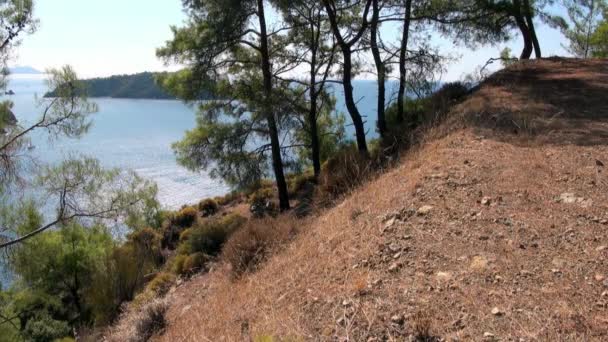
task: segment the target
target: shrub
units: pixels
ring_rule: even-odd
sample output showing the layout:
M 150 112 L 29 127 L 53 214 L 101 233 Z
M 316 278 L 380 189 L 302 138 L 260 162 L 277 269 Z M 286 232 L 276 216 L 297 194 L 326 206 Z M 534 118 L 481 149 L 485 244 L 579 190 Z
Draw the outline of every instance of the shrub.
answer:
M 168 305 L 163 301 L 158 300 L 148 304 L 143 308 L 139 319 L 136 324 L 136 335 L 130 340 L 133 341 L 141 342 L 148 341 L 153 336 L 163 330 L 166 326 L 166 313 L 168 309 Z
M 158 296 L 164 296 L 169 290 L 175 281 L 175 277 L 171 274 L 166 272 L 159 272 L 147 285 L 145 291 L 149 291 L 153 293 Z
M 304 173 L 290 176 L 288 179 L 288 189 L 290 196 L 294 196 L 302 191 L 306 188 L 307 184 L 314 183 L 315 179 L 314 175 L 310 172 L 306 172 Z
M 182 228 L 186 228 L 191 227 L 195 223 L 198 216 L 198 213 L 196 209 L 192 207 L 185 207 L 178 212 L 173 219 L 173 223 L 178 226 Z
M 216 201 L 212 199 L 206 199 L 201 201 L 198 205 L 199 211 L 202 212 L 203 216 L 206 217 L 215 215 L 218 211 L 219 207 Z
M 238 276 L 244 273 L 253 271 L 277 248 L 282 245 L 292 237 L 296 231 L 292 222 L 279 221 L 275 219 L 266 219 L 264 220 L 249 221 L 248 225 L 234 234 L 228 241 L 224 247 L 222 258 L 230 264 L 234 275 Z
M 179 248 L 179 252 L 183 254 L 191 254 L 199 252 L 209 255 L 215 255 L 219 253 L 226 240 L 238 229 L 246 222 L 245 218 L 237 214 L 232 214 L 219 218 L 207 221 L 197 226 L 192 228 L 190 233 L 188 233 L 188 237 Z
M 128 237 L 127 244 L 131 244 L 135 249 L 137 253 L 144 256 L 148 260 L 152 260 L 157 265 L 161 265 L 163 262 L 163 257 L 161 251 L 161 244 L 162 236 L 152 228 L 144 228 L 131 233 Z
M 332 196 L 336 197 L 351 190 L 366 180 L 374 168 L 369 157 L 363 155 L 353 146 L 342 150 L 326 161 L 323 165 L 320 179 L 320 183 L 322 191 Z
M 177 254 L 172 260 L 172 264 L 170 268 L 175 274 L 180 275 L 184 274 L 184 263 L 188 256 L 184 254 Z
M 183 265 L 183 274 L 193 274 L 203 269 L 207 263 L 210 259 L 208 256 L 201 252 L 197 252 L 190 255 L 185 258 Z
M 219 206 L 226 206 L 238 200 L 240 200 L 242 194 L 238 192 L 234 191 L 229 193 L 224 196 L 216 197 L 214 199 Z

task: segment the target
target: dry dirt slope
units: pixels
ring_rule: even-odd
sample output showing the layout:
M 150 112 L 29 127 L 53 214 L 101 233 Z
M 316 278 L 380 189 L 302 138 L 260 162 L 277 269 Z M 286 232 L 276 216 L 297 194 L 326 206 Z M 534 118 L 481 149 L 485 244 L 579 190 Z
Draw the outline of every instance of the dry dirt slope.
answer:
M 428 328 L 436 340 L 569 341 L 608 340 L 608 97 L 608 61 L 587 62 L 555 59 L 516 66 L 491 78 L 479 91 L 453 111 L 449 124 L 453 129 L 406 156 L 400 166 L 359 189 L 333 209 L 302 224 L 302 232 L 293 243 L 267 263 L 262 269 L 237 281 L 229 280 L 225 266 L 180 286 L 170 295 L 169 326 L 159 341 L 248 341 L 273 336 L 278 340 L 347 341 L 408 341 Z

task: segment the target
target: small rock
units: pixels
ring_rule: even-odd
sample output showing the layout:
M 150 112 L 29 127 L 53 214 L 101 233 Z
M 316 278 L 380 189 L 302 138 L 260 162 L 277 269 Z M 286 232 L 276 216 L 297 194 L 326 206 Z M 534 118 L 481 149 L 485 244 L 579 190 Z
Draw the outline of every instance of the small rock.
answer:
M 399 259 L 401 256 L 402 254 L 403 253 L 399 252 L 393 255 L 393 259 Z
M 573 193 L 563 193 L 557 198 L 557 202 L 559 202 L 567 204 L 580 203 L 584 201 L 584 198 L 580 197 L 578 197 Z
M 496 336 L 495 335 L 489 332 L 484 332 L 483 337 L 484 335 L 484 338 L 488 339 L 492 339 Z
M 452 277 L 451 273 L 447 272 L 438 272 L 436 275 L 437 280 L 442 281 L 447 281 L 451 279 Z
M 395 253 L 401 250 L 401 247 L 399 245 L 395 244 L 390 244 L 388 247 L 391 252 Z
M 344 300 L 342 303 L 343 306 L 346 307 L 350 306 L 352 303 L 348 300 Z
M 389 266 L 388 271 L 391 272 L 395 272 L 400 269 L 401 265 L 400 263 L 393 263 Z
M 607 249 L 608 247 L 604 245 L 600 246 L 595 249 L 597 252 L 601 252 Z
M 601 282 L 605 280 L 606 279 L 604 275 L 600 274 L 595 274 L 595 280 L 599 282 Z
M 494 307 L 491 311 L 492 315 L 496 316 L 500 316 L 504 315 L 504 312 L 499 309 L 498 307 Z
M 396 222 L 396 218 L 394 217 L 392 218 L 391 218 L 387 221 L 386 222 L 384 227 L 385 229 L 389 229 L 393 227 L 394 226 Z
M 471 262 L 470 267 L 472 269 L 478 271 L 486 269 L 488 266 L 488 261 L 485 257 L 481 256 L 474 256 Z
M 492 201 L 492 199 L 491 198 L 486 196 L 482 198 L 480 203 L 483 205 L 488 206 L 490 206 Z
M 429 205 L 425 205 L 421 207 L 417 210 L 417 214 L 420 216 L 423 216 L 429 214 L 433 209 L 433 207 Z
M 335 322 L 340 326 L 342 326 L 346 325 L 346 318 L 344 317 L 342 317 L 340 318 Z
M 396 324 L 401 325 L 404 323 L 404 319 L 403 315 L 398 314 L 391 316 L 391 321 Z

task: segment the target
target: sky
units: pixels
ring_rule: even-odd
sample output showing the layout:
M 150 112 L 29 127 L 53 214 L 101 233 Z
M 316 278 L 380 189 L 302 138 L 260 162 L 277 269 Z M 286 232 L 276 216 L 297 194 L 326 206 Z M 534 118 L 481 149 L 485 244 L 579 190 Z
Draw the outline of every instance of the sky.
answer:
M 155 56 L 155 50 L 171 38 L 170 25 L 181 25 L 186 18 L 182 10 L 180 0 L 36 0 L 35 5 L 35 15 L 40 21 L 38 29 L 33 35 L 24 37 L 12 65 L 31 66 L 40 70 L 70 64 L 84 78 L 109 76 L 115 74 L 129 74 L 146 71 L 176 70 L 176 66 L 166 66 Z M 474 51 L 454 45 L 451 41 L 436 37 L 433 42 L 440 47 L 440 51 L 458 58 L 450 64 L 442 79 L 446 81 L 458 80 L 493 57 L 498 57 L 501 50 L 508 45 L 517 56 L 522 48 L 521 37 L 516 34 L 511 42 L 497 46 L 487 46 Z M 567 55 L 563 47 L 564 39 L 560 32 L 540 24 L 538 31 L 544 56 Z M 363 75 L 362 78 L 371 78 L 371 75 Z

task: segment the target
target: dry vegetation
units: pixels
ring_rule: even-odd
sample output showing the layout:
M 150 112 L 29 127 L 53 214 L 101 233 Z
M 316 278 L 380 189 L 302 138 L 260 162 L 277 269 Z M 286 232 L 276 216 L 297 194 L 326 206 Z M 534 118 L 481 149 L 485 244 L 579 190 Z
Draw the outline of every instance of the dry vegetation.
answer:
M 311 219 L 293 221 L 299 233 L 262 265 L 236 279 L 228 262 L 220 263 L 208 274 L 200 275 L 168 292 L 167 330 L 153 339 L 160 341 L 267 341 L 271 340 L 368 341 L 438 340 L 587 341 L 608 339 L 608 175 L 608 102 L 604 97 L 608 88 L 608 61 L 547 60 L 519 65 L 493 76 L 473 95 L 457 107 L 440 128 L 435 128 L 426 143 L 404 155 L 399 166 L 360 187 L 336 206 Z M 259 232 L 263 242 L 268 232 Z

